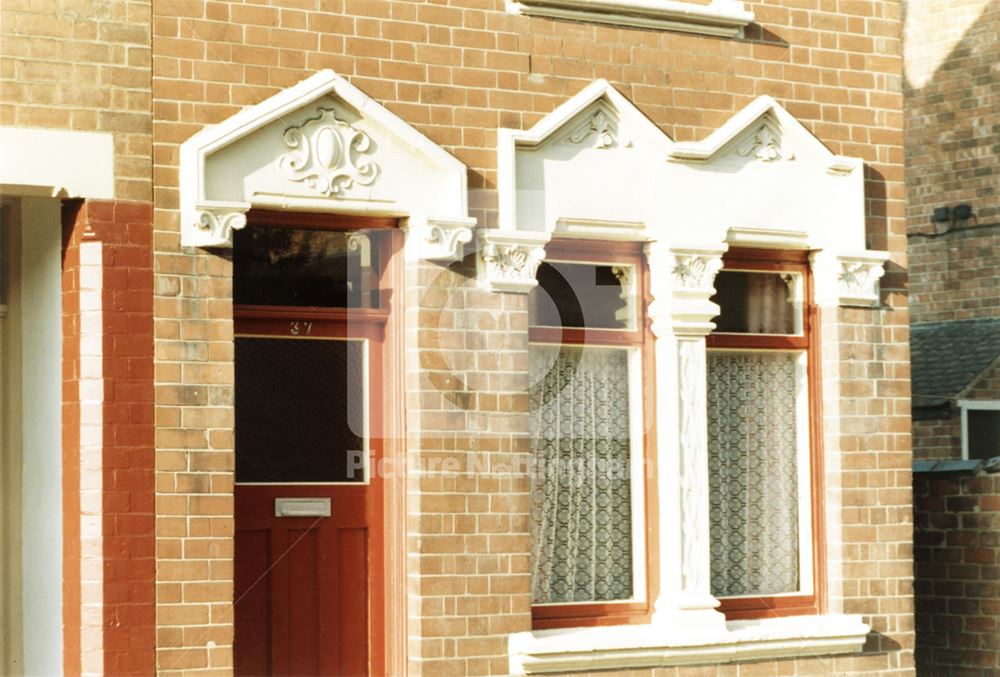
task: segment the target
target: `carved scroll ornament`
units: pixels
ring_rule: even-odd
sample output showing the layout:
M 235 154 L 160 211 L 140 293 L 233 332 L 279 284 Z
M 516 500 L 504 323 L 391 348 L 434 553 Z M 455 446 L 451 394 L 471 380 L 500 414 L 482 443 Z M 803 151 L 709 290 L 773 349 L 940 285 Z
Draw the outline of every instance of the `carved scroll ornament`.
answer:
M 286 179 L 304 184 L 313 190 L 328 197 L 339 197 L 356 185 L 367 186 L 373 184 L 379 175 L 380 166 L 366 156 L 374 152 L 374 144 L 369 136 L 338 117 L 333 108 L 318 108 L 315 116 L 308 118 L 301 124 L 290 127 L 285 131 L 283 139 L 289 150 L 277 160 L 277 170 Z

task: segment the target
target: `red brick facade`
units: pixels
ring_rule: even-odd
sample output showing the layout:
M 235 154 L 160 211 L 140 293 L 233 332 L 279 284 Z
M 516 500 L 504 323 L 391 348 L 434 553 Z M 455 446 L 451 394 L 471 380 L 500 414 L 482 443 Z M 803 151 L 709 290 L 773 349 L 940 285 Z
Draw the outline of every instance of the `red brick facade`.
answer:
M 832 152 L 864 160 L 866 247 L 890 252 L 878 308 L 832 308 L 822 317 L 824 395 L 839 404 L 839 413 L 824 412 L 828 522 L 837 551 L 828 554 L 831 585 L 825 607 L 863 616 L 873 630 L 862 654 L 628 672 L 635 675 L 913 674 L 912 519 L 905 196 L 903 175 L 901 3 L 895 0 L 748 1 L 755 20 L 738 39 L 533 18 L 508 13 L 502 0 L 457 0 L 448 4 L 374 0 L 238 2 L 115 3 L 107 16 L 83 13 L 54 22 L 31 3 L 4 3 L 0 124 L 109 132 L 115 141 L 115 201 L 89 201 L 68 211 L 65 268 L 64 428 L 66 673 L 80 674 L 85 647 L 80 578 L 79 422 L 78 253 L 85 240 L 103 243 L 104 374 L 102 665 L 108 674 L 231 674 L 233 661 L 234 399 L 233 263 L 227 251 L 180 246 L 180 143 L 324 68 L 332 69 L 467 165 L 470 213 L 482 229 L 497 225 L 497 128 L 526 129 L 595 79 L 605 78 L 674 141 L 702 140 L 759 95 L 771 95 Z M 407 262 L 404 294 L 405 443 L 407 459 L 421 469 L 448 460 L 486 459 L 471 472 L 414 472 L 405 478 L 405 567 L 393 583 L 399 601 L 397 669 L 413 675 L 507 675 L 509 633 L 531 630 L 530 480 L 512 471 L 528 458 L 527 303 L 522 295 L 487 292 L 476 285 L 472 247 L 463 263 Z M 66 81 L 99 83 L 80 92 Z
M 101 201 L 65 202 L 64 217 L 64 448 L 64 570 L 66 574 L 64 586 L 66 674 L 81 674 L 81 637 L 82 627 L 80 588 L 87 585 L 86 574 L 81 578 L 80 374 L 81 366 L 80 259 L 81 242 L 101 243 L 102 313 L 101 334 L 104 377 L 107 381 L 102 408 L 103 438 L 101 503 L 103 552 L 103 667 L 109 675 L 146 675 L 154 670 L 153 644 L 155 640 L 153 472 L 152 301 L 151 208 L 143 203 Z

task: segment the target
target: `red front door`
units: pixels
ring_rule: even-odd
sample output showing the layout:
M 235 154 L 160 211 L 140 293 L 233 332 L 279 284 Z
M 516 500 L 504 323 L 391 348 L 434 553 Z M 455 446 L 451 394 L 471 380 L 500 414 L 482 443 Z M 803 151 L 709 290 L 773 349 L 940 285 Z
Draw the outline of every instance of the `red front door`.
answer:
M 395 280 L 390 263 L 401 242 L 392 220 L 365 219 L 250 212 L 248 227 L 235 233 L 233 250 L 235 318 L 235 671 L 237 675 L 314 676 L 380 675 L 384 673 L 384 592 L 383 483 L 377 469 L 384 453 L 387 430 L 381 404 L 387 400 L 383 364 L 389 353 L 385 338 Z
M 374 469 L 381 455 L 381 390 L 382 324 L 369 318 L 335 319 L 302 313 L 299 319 L 277 318 L 271 310 L 258 317 L 237 317 L 235 348 L 235 382 L 237 483 L 235 491 L 236 536 L 235 569 L 235 670 L 237 675 L 364 675 L 381 673 L 382 595 L 381 481 Z

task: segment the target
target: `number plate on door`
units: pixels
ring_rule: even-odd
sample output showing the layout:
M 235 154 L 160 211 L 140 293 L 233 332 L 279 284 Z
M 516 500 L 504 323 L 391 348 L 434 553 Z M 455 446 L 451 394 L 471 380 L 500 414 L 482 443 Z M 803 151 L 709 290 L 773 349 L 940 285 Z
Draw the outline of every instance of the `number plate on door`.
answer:
M 275 517 L 329 517 L 331 513 L 331 498 L 275 498 Z

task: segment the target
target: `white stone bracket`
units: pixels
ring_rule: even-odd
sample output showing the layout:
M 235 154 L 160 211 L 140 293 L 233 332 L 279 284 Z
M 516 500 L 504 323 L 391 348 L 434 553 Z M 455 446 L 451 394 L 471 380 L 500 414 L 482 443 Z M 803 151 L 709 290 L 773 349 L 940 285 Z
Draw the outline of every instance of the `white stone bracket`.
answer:
M 203 247 L 226 247 L 231 246 L 233 232 L 245 228 L 247 221 L 246 215 L 251 206 L 249 202 L 202 201 L 196 204 L 195 209 L 194 227 L 187 230 L 184 244 L 188 246 Z
M 889 253 L 885 251 L 870 250 L 856 253 L 838 253 L 823 251 L 814 252 L 810 257 L 816 286 L 816 302 L 821 306 L 839 305 L 844 306 L 879 307 L 881 303 L 880 292 L 880 281 L 885 271 L 884 267 L 889 258 Z
M 464 245 L 472 241 L 473 233 L 476 223 L 475 218 L 443 218 L 429 217 L 425 220 L 409 219 L 404 221 L 402 227 L 406 234 L 405 257 L 408 262 L 420 260 L 433 260 L 447 262 L 461 260 L 463 253 Z
M 537 285 L 536 272 L 545 255 L 545 247 L 550 237 L 543 233 L 512 232 L 493 229 L 479 230 L 479 249 L 477 253 L 477 274 L 480 286 L 489 291 L 520 293 L 527 293 Z

